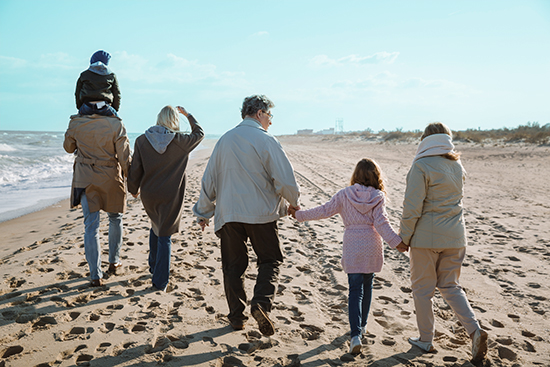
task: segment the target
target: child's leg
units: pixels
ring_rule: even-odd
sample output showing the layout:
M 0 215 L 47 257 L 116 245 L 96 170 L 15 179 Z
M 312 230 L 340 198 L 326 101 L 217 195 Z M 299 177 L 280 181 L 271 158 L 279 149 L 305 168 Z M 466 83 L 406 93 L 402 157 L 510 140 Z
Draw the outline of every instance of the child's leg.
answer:
M 364 284 L 363 276 L 364 274 L 355 273 L 357 274 L 348 274 L 349 293 L 348 300 L 348 308 L 350 328 L 350 333 L 352 338 L 361 334 L 362 309 L 363 291 L 363 282 Z
M 366 274 L 363 274 L 363 291 L 361 319 L 361 327 L 363 330 L 367 324 L 367 320 L 369 313 L 371 304 L 372 296 L 374 273 L 370 273 Z

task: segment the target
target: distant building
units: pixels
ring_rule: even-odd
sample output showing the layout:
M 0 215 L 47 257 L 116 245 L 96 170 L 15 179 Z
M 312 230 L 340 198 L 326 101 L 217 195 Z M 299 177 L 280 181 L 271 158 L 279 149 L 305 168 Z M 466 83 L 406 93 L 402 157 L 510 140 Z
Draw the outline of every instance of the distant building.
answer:
M 302 129 L 297 131 L 297 135 L 309 135 L 313 134 L 313 129 Z
M 333 135 L 335 133 L 335 129 L 333 128 L 329 128 L 317 132 L 314 134 L 323 135 Z

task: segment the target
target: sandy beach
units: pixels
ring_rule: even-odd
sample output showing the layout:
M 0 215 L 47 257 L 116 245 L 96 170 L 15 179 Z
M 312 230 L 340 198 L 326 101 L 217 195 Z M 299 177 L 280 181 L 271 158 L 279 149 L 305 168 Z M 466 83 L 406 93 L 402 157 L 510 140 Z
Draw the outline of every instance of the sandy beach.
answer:
M 386 247 L 385 267 L 375 278 L 374 293 L 362 355 L 350 355 L 347 310 L 347 278 L 340 265 L 343 226 L 339 216 L 321 221 L 298 223 L 288 216 L 279 221 L 281 244 L 285 257 L 272 316 L 278 330 L 273 337 L 262 337 L 251 317 L 243 331 L 233 331 L 225 316 L 228 311 L 223 291 L 219 241 L 210 227 L 202 233 L 190 211 L 198 197 L 201 179 L 212 147 L 201 150 L 189 164 L 182 232 L 173 236 L 171 275 L 167 293 L 149 291 L 151 282 L 147 264 L 149 222 L 139 199 L 129 198 L 124 220 L 124 241 L 121 252 L 124 273 L 106 278 L 104 287 L 89 288 L 88 267 L 84 256 L 82 210 L 69 208 L 68 199 L 45 210 L 0 224 L 0 367 L 91 366 L 307 366 L 471 366 L 470 339 L 442 298 L 436 292 L 436 354 L 426 354 L 406 341 L 417 334 L 410 284 L 408 256 Z M 483 366 L 550 366 L 550 189 L 550 147 L 520 144 L 477 144 L 457 142 L 468 175 L 464 202 L 469 244 L 460 280 L 483 328 L 489 333 L 489 352 Z M 385 143 L 348 136 L 285 136 L 279 137 L 294 167 L 301 190 L 301 207 L 308 208 L 324 203 L 336 192 L 347 185 L 356 162 L 365 156 L 376 160 L 385 172 L 390 201 L 387 208 L 392 225 L 398 230 L 406 178 L 417 143 Z M 256 276 L 253 251 L 245 282 L 249 296 Z M 107 239 L 107 216 L 102 213 L 100 233 L 103 245 Z M 103 246 L 103 271 L 107 270 L 107 245 Z

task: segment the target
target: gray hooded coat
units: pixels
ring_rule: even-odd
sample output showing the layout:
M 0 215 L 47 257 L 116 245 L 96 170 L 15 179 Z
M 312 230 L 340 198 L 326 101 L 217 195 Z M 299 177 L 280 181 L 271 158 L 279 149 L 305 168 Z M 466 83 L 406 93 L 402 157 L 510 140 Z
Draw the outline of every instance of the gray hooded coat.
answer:
M 192 115 L 187 116 L 193 131 L 189 134 L 175 133 L 161 126 L 153 126 L 136 139 L 133 159 L 128 176 L 128 191 L 134 195 L 140 192 L 142 202 L 147 213 L 151 220 L 153 232 L 158 236 L 169 236 L 179 231 L 186 181 L 185 171 L 188 161 L 189 153 L 198 146 L 204 136 L 203 130 Z

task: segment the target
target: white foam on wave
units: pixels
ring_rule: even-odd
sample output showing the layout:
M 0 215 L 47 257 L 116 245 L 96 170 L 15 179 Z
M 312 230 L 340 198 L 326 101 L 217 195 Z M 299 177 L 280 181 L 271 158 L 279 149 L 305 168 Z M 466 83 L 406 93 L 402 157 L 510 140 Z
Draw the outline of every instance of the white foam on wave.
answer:
M 0 152 L 13 152 L 17 150 L 17 149 L 7 144 L 1 143 L 0 144 Z

